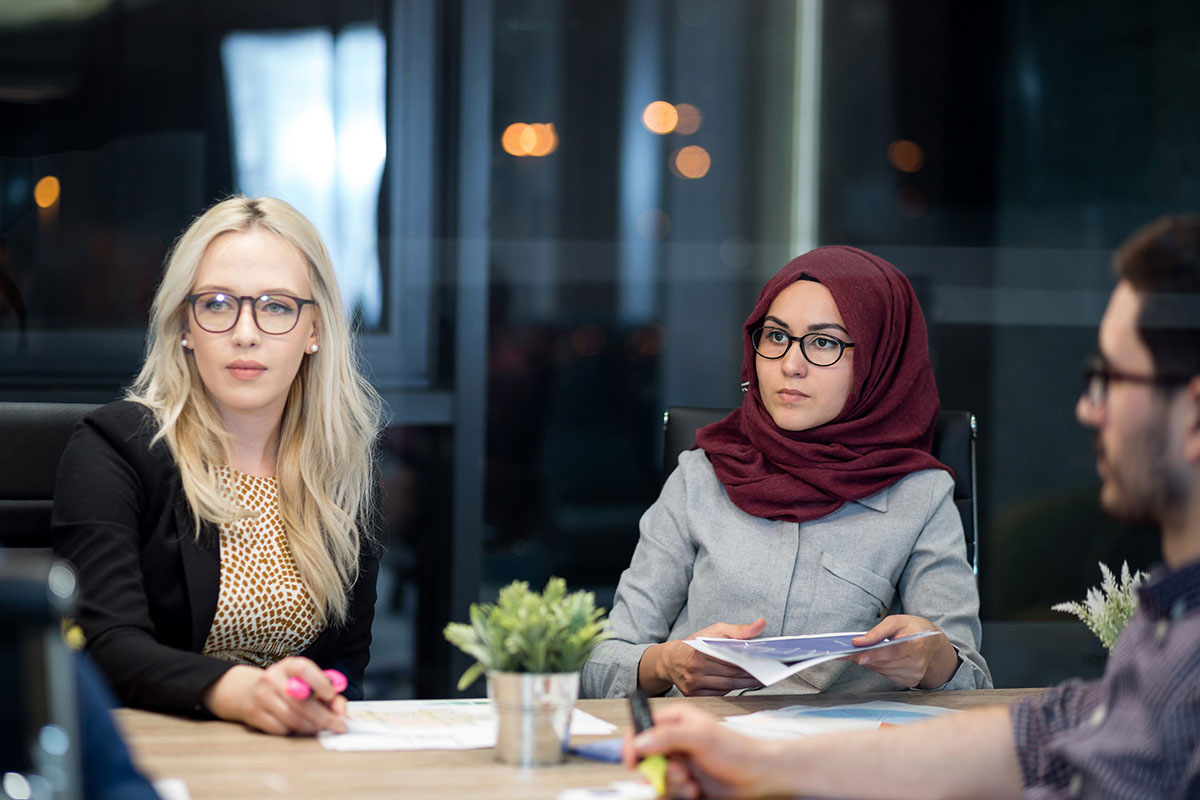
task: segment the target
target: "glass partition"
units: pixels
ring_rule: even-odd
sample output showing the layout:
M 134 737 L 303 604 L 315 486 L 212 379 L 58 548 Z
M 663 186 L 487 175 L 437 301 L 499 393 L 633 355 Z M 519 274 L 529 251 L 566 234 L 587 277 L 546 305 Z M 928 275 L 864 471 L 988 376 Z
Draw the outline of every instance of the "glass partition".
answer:
M 1107 520 L 1099 510 L 1091 444 L 1073 417 L 1081 359 L 1095 348 L 1095 330 L 1111 287 L 1110 250 L 1140 223 L 1200 204 L 1200 110 L 1192 100 L 1200 19 L 1189 5 L 1090 7 L 1085 24 L 1067 5 L 1027 0 L 974 4 L 798 0 L 656 0 L 597 4 L 574 0 L 482 0 L 210 5 L 196 0 L 91 3 L 81 12 L 0 9 L 0 399 L 111 399 L 138 367 L 146 308 L 172 237 L 209 201 L 233 190 L 279 193 L 309 212 L 332 243 L 373 378 L 392 407 L 383 467 L 392 551 L 380 621 L 377 694 L 449 694 L 456 675 L 440 627 L 513 577 L 539 583 L 556 573 L 609 599 L 661 482 L 662 412 L 671 405 L 738 405 L 741 326 L 763 282 L 791 257 L 821 243 L 857 245 L 891 259 L 913 282 L 927 318 L 943 407 L 971 410 L 978 418 L 980 577 L 988 654 L 1000 685 L 1027 685 L 1098 672 L 1104 654 L 1079 623 L 1048 609 L 1099 582 L 1098 562 L 1144 568 L 1158 559 L 1157 536 Z

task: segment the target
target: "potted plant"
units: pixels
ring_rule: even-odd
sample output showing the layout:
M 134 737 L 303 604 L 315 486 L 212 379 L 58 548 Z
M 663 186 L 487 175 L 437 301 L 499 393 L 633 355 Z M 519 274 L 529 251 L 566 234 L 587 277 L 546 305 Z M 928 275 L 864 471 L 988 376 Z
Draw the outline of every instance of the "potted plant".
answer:
M 1136 609 L 1138 600 L 1136 590 L 1146 576 L 1140 571 L 1131 574 L 1127 563 L 1123 562 L 1119 584 L 1111 570 L 1103 563 L 1099 563 L 1103 581 L 1099 588 L 1094 587 L 1089 589 L 1083 602 L 1066 602 L 1053 605 L 1052 610 L 1075 614 L 1096 634 L 1105 648 L 1111 650 L 1132 614 Z
M 494 704 L 499 721 L 496 750 L 499 760 L 524 765 L 552 763 L 563 760 L 572 709 L 578 696 L 579 672 L 594 646 L 605 638 L 605 609 L 596 607 L 593 593 L 582 591 L 567 593 L 565 580 L 552 576 L 542 593 L 531 592 L 526 581 L 515 581 L 500 591 L 497 603 L 471 604 L 470 624 L 449 623 L 444 630 L 446 639 L 477 660 L 462 676 L 457 686 L 462 691 L 486 671 L 489 697 Z

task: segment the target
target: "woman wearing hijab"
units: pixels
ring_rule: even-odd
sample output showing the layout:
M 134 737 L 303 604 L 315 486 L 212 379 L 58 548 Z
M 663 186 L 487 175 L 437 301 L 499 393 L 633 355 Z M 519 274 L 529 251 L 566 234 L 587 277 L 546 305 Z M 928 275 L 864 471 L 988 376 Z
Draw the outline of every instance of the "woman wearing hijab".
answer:
M 680 640 L 697 636 L 740 638 L 867 630 L 857 646 L 931 630 L 941 634 L 819 665 L 768 688 L 771 692 L 878 691 L 908 687 L 951 689 L 991 687 L 991 679 L 979 649 L 978 594 L 953 496 L 953 476 L 929 453 L 939 405 L 922 314 L 908 279 L 886 260 L 850 247 L 823 247 L 793 260 L 765 285 L 744 327 L 743 404 L 726 418 L 697 432 L 697 449 L 683 453 L 658 499 L 642 517 L 638 547 L 618 586 L 609 628 L 613 638 L 597 647 L 582 673 L 584 695 L 617 698 L 639 687 L 651 694 L 711 695 L 760 688 L 757 681 L 738 668 L 703 655 Z

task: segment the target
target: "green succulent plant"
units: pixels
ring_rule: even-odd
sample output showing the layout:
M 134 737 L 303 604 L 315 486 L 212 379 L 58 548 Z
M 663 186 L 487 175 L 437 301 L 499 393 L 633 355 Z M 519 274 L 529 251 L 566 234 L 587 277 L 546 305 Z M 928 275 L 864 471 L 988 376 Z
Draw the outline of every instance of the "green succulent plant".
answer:
M 593 593 L 584 591 L 567 593 L 565 580 L 552 576 L 541 594 L 530 591 L 528 582 L 516 581 L 501 589 L 496 603 L 472 604 L 469 611 L 470 623 L 448 623 L 444 630 L 445 638 L 477 661 L 464 672 L 458 683 L 459 690 L 465 689 L 487 670 L 536 673 L 573 672 L 581 668 L 595 645 L 607 638 L 605 609 L 596 607 Z
M 1111 570 L 1103 563 L 1099 564 L 1102 576 L 1102 586 L 1089 588 L 1083 602 L 1066 602 L 1053 605 L 1052 610 L 1075 614 L 1096 634 L 1105 648 L 1110 651 L 1137 606 L 1136 588 L 1146 576 L 1141 571 L 1131 574 L 1127 563 L 1123 562 L 1119 584 Z

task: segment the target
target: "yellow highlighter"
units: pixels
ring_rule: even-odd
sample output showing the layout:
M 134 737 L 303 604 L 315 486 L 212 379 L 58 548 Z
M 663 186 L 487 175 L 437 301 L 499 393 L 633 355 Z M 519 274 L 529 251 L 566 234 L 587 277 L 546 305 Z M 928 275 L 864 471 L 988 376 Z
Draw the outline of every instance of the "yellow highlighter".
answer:
M 639 761 L 637 769 L 649 782 L 654 789 L 657 796 L 664 796 L 666 789 L 666 782 L 667 760 L 662 754 L 648 755 Z M 635 732 L 639 733 L 652 727 L 653 723 L 647 696 L 640 688 L 636 688 L 630 696 L 631 711 Z

